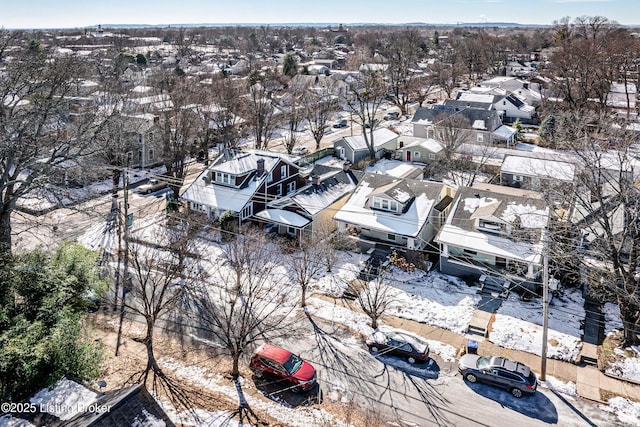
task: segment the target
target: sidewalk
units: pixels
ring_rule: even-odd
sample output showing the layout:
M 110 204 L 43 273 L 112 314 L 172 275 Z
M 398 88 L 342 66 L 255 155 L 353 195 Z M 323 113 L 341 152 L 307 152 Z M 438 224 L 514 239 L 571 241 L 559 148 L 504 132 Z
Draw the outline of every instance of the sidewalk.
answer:
M 611 397 L 618 396 L 640 403 L 640 386 L 626 381 L 617 379 L 606 375 L 593 366 L 583 364 L 579 365 L 554 359 L 547 358 L 547 365 L 546 374 L 564 382 L 573 382 L 576 386 L 578 396 L 593 401 L 604 403 Z M 450 345 L 459 350 L 466 347 L 467 336 L 463 335 L 441 328 L 398 317 L 385 315 L 381 320 L 384 324 L 411 332 L 426 339 L 438 341 Z M 500 347 L 479 336 L 468 336 L 478 342 L 478 354 L 485 355 L 498 355 L 522 362 L 531 368 L 535 373 L 540 374 L 541 364 L 541 357 L 531 353 Z M 320 295 L 313 296 L 353 309 L 353 306 L 349 306 L 341 299 L 336 299 Z

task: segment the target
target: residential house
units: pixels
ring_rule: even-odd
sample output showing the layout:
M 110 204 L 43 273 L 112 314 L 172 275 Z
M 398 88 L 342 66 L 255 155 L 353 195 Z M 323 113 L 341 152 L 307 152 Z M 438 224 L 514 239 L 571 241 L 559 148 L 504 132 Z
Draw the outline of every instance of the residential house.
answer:
M 364 170 L 366 172 L 384 174 L 397 178 L 421 180 L 424 178 L 424 167 L 419 167 L 409 163 L 397 160 L 380 159 L 373 164 L 368 165 Z
M 139 384 L 103 392 L 98 391 L 72 380 L 64 378 L 57 382 L 53 388 L 44 388 L 29 399 L 30 403 L 34 404 L 35 410 L 31 412 L 25 412 L 8 415 L 0 416 L 0 425 L 15 426 L 45 426 L 54 427 L 89 426 L 93 427 L 112 426 L 158 426 L 173 427 L 174 424 L 144 385 Z M 94 408 L 94 410 L 82 410 L 82 408 Z
M 554 187 L 566 186 L 570 187 L 574 181 L 576 170 L 575 164 L 556 160 L 508 155 L 505 157 L 500 170 L 500 184 L 502 185 L 536 191 L 540 191 Z
M 332 142 L 337 157 L 350 161 L 353 165 L 370 158 L 370 152 L 367 142 L 371 143 L 371 135 L 367 130 L 367 141 L 365 141 L 365 136 L 362 134 L 342 137 Z M 373 142 L 376 159 L 380 159 L 386 150 L 395 150 L 397 147 L 397 142 L 398 134 L 386 128 L 380 128 L 373 131 Z
M 217 219 L 225 212 L 229 211 L 239 218 L 239 222 L 246 221 L 256 213 L 266 208 L 268 202 L 292 193 L 296 191 L 301 181 L 299 174 L 299 166 L 295 163 L 296 157 L 274 152 L 255 150 L 243 151 L 226 149 L 207 167 L 197 179 L 190 184 L 182 194 L 181 198 L 189 203 L 190 209 L 205 213 L 209 218 Z
M 443 155 L 443 145 L 439 142 L 432 138 L 425 138 L 405 135 L 401 135 L 398 139 L 398 147 L 394 154 L 394 158 L 402 161 L 421 164 L 427 164 L 441 159 Z
M 531 191 L 487 184 L 477 184 L 472 187 L 461 187 L 449 215 L 435 240 L 440 244 L 440 269 L 444 273 L 478 280 L 482 275 L 509 281 L 511 287 L 536 291 L 540 282 L 539 278 L 542 267 L 542 234 L 549 221 L 549 210 L 542 194 Z
M 540 105 L 542 98 L 543 86 L 540 82 L 536 82 L 525 80 L 515 77 L 498 76 L 481 82 L 479 86 L 484 87 L 498 89 L 503 89 L 515 95 L 521 99 L 526 103 L 532 106 L 536 107 Z
M 448 99 L 443 102 L 444 105 L 459 108 L 463 108 L 467 107 L 491 110 L 495 110 L 499 112 L 501 118 L 511 122 L 517 119 L 524 123 L 532 123 L 536 117 L 536 111 L 535 107 L 526 103 L 516 95 L 505 90 L 506 89 L 483 87 L 476 87 L 468 91 L 459 92 L 455 100 Z
M 535 62 L 526 61 L 518 60 L 507 61 L 506 68 L 506 75 L 509 76 L 520 77 L 529 76 L 537 72 L 537 66 Z
M 267 208 L 255 214 L 254 218 L 266 224 L 273 224 L 278 234 L 287 234 L 298 238 L 302 238 L 333 231 L 337 227 L 332 217 L 344 204 L 357 185 L 364 172 L 351 170 L 347 161 L 342 169 L 316 164 L 311 172 L 309 183 L 292 194 L 268 203 Z
M 607 96 L 606 105 L 615 112 L 627 114 L 637 114 L 636 99 L 637 101 L 637 86 L 633 83 L 612 83 L 610 91 Z
M 376 241 L 413 250 L 425 248 L 433 239 L 447 215 L 454 193 L 454 189 L 442 183 L 397 178 L 381 174 L 365 173 L 350 198 L 335 215 L 334 219 L 338 224 L 338 230 L 342 232 L 353 232 L 363 239 Z
M 421 107 L 416 110 L 412 119 L 413 135 L 417 137 L 432 138 L 442 141 L 444 137 L 447 126 L 452 126 L 451 122 L 458 123 L 454 121 L 446 120 L 456 114 L 464 119 L 459 122 L 464 123 L 461 138 L 465 143 L 490 145 L 499 144 L 513 145 L 516 132 L 513 128 L 503 125 L 497 110 L 463 107 L 455 107 L 435 104 L 428 107 Z

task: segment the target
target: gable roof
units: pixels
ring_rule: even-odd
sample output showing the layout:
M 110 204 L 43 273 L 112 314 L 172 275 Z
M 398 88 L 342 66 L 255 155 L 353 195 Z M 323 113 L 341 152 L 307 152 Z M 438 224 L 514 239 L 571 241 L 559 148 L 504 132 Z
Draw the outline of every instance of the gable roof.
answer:
M 374 146 L 376 150 L 385 144 L 389 142 L 398 136 L 398 134 L 386 128 L 380 128 L 373 131 L 374 140 Z M 358 135 L 348 136 L 341 138 L 348 145 L 355 151 L 364 150 L 368 150 L 368 147 L 365 141 L 363 133 Z
M 362 179 L 349 199 L 335 215 L 334 220 L 386 233 L 400 234 L 411 237 L 417 237 L 425 224 L 432 209 L 440 195 L 444 184 L 436 182 L 430 182 L 407 179 L 401 179 L 381 174 L 365 173 Z M 372 210 L 368 202 L 370 196 L 378 190 L 397 198 L 414 197 L 413 201 L 406 207 L 405 211 L 399 214 L 380 210 Z
M 442 116 L 446 116 L 458 114 L 464 117 L 472 124 L 479 121 L 483 122 L 486 129 L 492 132 L 502 125 L 501 120 L 497 111 L 465 107 L 461 108 L 435 104 L 429 107 L 421 107 L 416 110 L 412 119 L 412 123 L 437 126 L 438 122 L 442 120 Z
M 501 173 L 505 173 L 519 175 L 534 176 L 542 178 L 549 178 L 566 182 L 573 182 L 575 173 L 575 164 L 547 159 L 515 156 L 507 155 L 504 160 L 501 167 Z

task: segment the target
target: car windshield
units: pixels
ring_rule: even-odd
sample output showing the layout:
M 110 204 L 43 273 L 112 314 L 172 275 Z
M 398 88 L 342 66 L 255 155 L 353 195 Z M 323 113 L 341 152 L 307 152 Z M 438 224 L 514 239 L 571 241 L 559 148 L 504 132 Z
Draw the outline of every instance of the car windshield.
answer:
M 490 357 L 486 356 L 482 356 L 484 357 L 480 357 L 477 361 L 477 367 L 481 369 L 483 369 L 489 366 L 490 361 Z
M 291 374 L 297 372 L 300 368 L 303 362 L 304 361 L 297 356 L 293 354 L 292 354 L 290 358 L 284 363 L 284 367 L 287 372 Z

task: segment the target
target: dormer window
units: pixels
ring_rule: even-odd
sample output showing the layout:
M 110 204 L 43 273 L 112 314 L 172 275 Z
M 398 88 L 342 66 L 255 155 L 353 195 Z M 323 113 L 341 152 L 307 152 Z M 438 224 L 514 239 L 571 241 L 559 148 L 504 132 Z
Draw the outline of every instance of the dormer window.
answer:
M 487 231 L 485 232 L 504 234 L 506 230 L 503 224 L 501 224 L 494 222 L 484 220 L 480 219 L 478 225 L 478 229 L 482 231 Z
M 384 198 L 374 197 L 373 200 L 373 208 L 393 212 L 399 212 L 399 205 L 397 201 Z
M 226 184 L 231 184 L 232 182 L 232 178 L 230 174 L 220 172 L 216 172 L 215 177 L 215 181 L 219 183 Z

